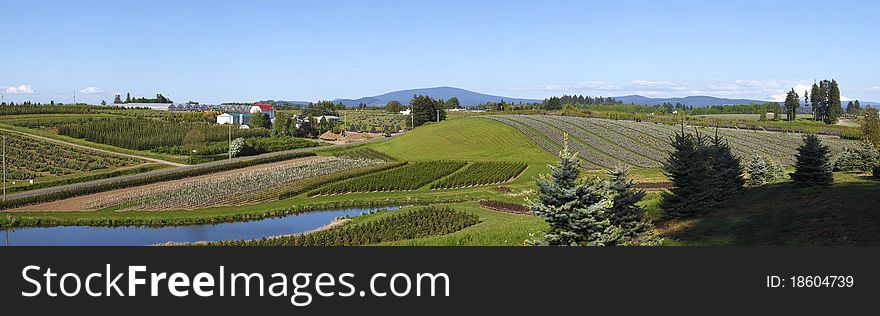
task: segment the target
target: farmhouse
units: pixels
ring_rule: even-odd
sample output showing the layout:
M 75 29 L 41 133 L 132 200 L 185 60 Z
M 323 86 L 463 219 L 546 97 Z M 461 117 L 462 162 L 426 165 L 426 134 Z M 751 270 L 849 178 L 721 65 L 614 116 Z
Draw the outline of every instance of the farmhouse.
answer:
M 223 113 L 219 115 L 218 114 L 217 118 L 217 124 L 229 124 L 246 125 L 252 115 L 253 114 L 235 113 Z
M 272 104 L 264 103 L 256 103 L 250 107 L 249 113 L 254 114 L 264 114 L 268 116 L 270 121 L 274 123 L 275 117 L 275 112 Z

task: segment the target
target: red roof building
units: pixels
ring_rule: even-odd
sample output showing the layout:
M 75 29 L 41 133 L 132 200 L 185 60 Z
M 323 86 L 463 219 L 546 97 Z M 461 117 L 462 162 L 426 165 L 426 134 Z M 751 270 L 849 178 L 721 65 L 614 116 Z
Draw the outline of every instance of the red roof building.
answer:
M 272 104 L 264 103 L 256 103 L 253 105 L 259 107 L 261 111 L 273 111 L 273 107 Z

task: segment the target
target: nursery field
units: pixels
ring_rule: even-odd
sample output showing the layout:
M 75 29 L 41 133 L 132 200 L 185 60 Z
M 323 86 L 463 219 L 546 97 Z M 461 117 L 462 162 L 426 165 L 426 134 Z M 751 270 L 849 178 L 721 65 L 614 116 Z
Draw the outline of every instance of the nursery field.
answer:
M 657 167 L 670 147 L 666 138 L 679 130 L 673 126 L 584 118 L 539 116 L 487 116 L 432 123 L 387 140 L 341 148 L 328 148 L 318 152 L 324 156 L 273 163 L 104 193 L 47 203 L 0 214 L 0 223 L 48 226 L 81 223 L 104 225 L 158 225 L 209 223 L 262 218 L 319 209 L 362 206 L 402 206 L 401 211 L 390 211 L 354 217 L 349 224 L 308 237 L 291 237 L 248 242 L 234 241 L 222 244 L 239 245 L 520 245 L 530 234 L 546 229 L 546 222 L 521 210 L 526 198 L 535 196 L 535 180 L 558 160 L 554 155 L 560 148 L 562 130 L 570 131 L 572 144 L 599 153 L 604 160 L 589 160 L 582 154 L 584 166 L 605 168 L 597 162 L 616 163 L 627 161 L 637 182 L 667 182 Z M 781 183 L 747 190 L 733 199 L 731 204 L 699 221 L 659 223 L 658 230 L 667 240 L 667 244 L 821 244 L 823 240 L 866 245 L 875 241 L 858 239 L 847 231 L 862 231 L 861 236 L 875 235 L 877 217 L 871 212 L 878 188 L 876 181 L 841 174 L 830 195 Z M 799 142 L 799 136 L 720 130 L 740 154 L 752 154 L 756 149 L 777 159 L 793 151 Z M 660 193 L 652 192 L 641 203 L 656 220 Z M 787 199 L 777 199 L 779 195 L 798 197 L 798 209 L 825 208 L 819 213 L 791 209 Z M 48 212 L 46 208 L 73 202 L 80 203 L 66 212 Z M 841 224 L 824 228 L 822 223 L 841 216 L 849 219 Z M 830 211 L 838 204 L 854 210 L 844 215 Z M 834 146 L 847 146 L 847 142 L 827 139 Z M 590 170 L 585 176 L 602 176 L 601 170 Z M 495 208 L 481 206 L 481 201 L 491 201 Z
M 661 167 L 671 149 L 670 138 L 683 129 L 679 126 L 657 124 L 623 120 L 612 120 L 591 118 L 543 115 L 503 115 L 501 116 L 484 116 L 512 126 L 549 152 L 558 153 L 562 146 L 564 133 L 569 135 L 569 145 L 573 150 L 578 152 L 584 163 L 591 168 L 606 169 L 619 165 L 630 167 L 655 169 Z M 735 154 L 742 158 L 747 158 L 755 152 L 784 164 L 790 164 L 794 162 L 797 147 L 801 144 L 801 136 L 797 134 L 784 134 L 718 129 L 717 133 L 729 142 Z M 831 147 L 833 153 L 837 153 L 847 146 L 852 146 L 851 142 L 837 139 L 825 138 L 823 142 Z M 684 131 L 692 134 L 698 132 L 708 136 L 715 136 L 716 130 L 703 127 L 686 127 Z
M 176 122 L 153 119 L 102 119 L 70 124 L 57 125 L 58 134 L 90 141 L 129 149 L 142 150 L 149 150 L 160 147 L 166 147 L 222 141 L 227 140 L 229 131 L 228 127 L 196 122 Z M 255 128 L 253 129 L 232 129 L 232 138 L 262 137 L 269 135 L 266 129 Z
M 331 184 L 311 192 L 310 195 L 326 195 L 343 193 L 366 192 L 403 191 L 414 190 L 426 185 L 436 180 L 444 177 L 463 167 L 467 163 L 454 161 L 432 161 L 430 162 L 414 162 L 395 168 L 377 173 L 369 174 Z
M 11 211 L 94 211 L 103 209 L 126 210 L 144 210 L 148 211 L 194 209 L 223 205 L 230 206 L 250 204 L 277 199 L 279 193 L 298 181 L 377 164 L 381 161 L 358 159 L 323 157 L 307 157 L 200 176 L 93 194 L 52 202 L 18 208 Z
M 139 159 L 76 147 L 36 138 L 13 132 L 0 131 L 0 135 L 6 138 L 6 161 L 7 165 L 6 176 L 9 181 L 6 188 L 9 193 L 66 184 L 127 174 L 139 173 L 157 169 L 161 165 L 151 164 Z
M 410 117 L 396 113 L 389 113 L 379 110 L 343 110 L 339 112 L 341 120 L 344 120 L 346 130 L 350 131 L 369 132 L 378 132 L 380 133 L 385 131 L 394 132 L 410 128 Z

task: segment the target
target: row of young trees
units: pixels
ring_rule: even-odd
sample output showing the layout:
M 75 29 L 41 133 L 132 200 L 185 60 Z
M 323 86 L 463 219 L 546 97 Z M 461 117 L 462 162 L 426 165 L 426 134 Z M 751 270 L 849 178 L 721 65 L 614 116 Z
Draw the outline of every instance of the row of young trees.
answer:
M 458 109 L 462 108 L 459 99 L 456 97 L 452 97 L 447 100 L 437 99 L 442 105 L 443 109 Z M 398 113 L 404 110 L 405 108 L 403 104 L 396 100 L 391 100 L 386 104 L 385 111 L 389 113 Z
M 130 93 L 126 93 L 126 97 L 124 101 L 122 100 L 120 95 L 118 94 L 115 95 L 113 103 L 116 104 L 139 103 L 173 103 L 173 101 L 165 97 L 161 94 L 157 94 L 156 98 L 150 99 L 144 97 L 138 98 L 137 97 L 133 98 L 131 97 Z

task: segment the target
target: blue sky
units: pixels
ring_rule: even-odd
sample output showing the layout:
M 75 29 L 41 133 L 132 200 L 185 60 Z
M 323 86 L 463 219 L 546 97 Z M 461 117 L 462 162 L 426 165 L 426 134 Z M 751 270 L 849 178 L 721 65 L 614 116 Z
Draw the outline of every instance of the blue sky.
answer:
M 3 24 L 0 40 L 0 90 L 5 100 L 72 101 L 72 93 L 89 102 L 111 101 L 114 93 L 150 96 L 161 93 L 179 102 L 194 100 L 206 103 L 268 99 L 309 100 L 362 97 L 408 88 L 451 86 L 512 97 L 540 98 L 567 93 L 611 96 L 633 94 L 660 97 L 699 95 L 777 100 L 792 86 L 801 91 L 815 79 L 834 78 L 841 83 L 843 97 L 880 102 L 880 49 L 877 1 L 371 1 L 0 1 Z

